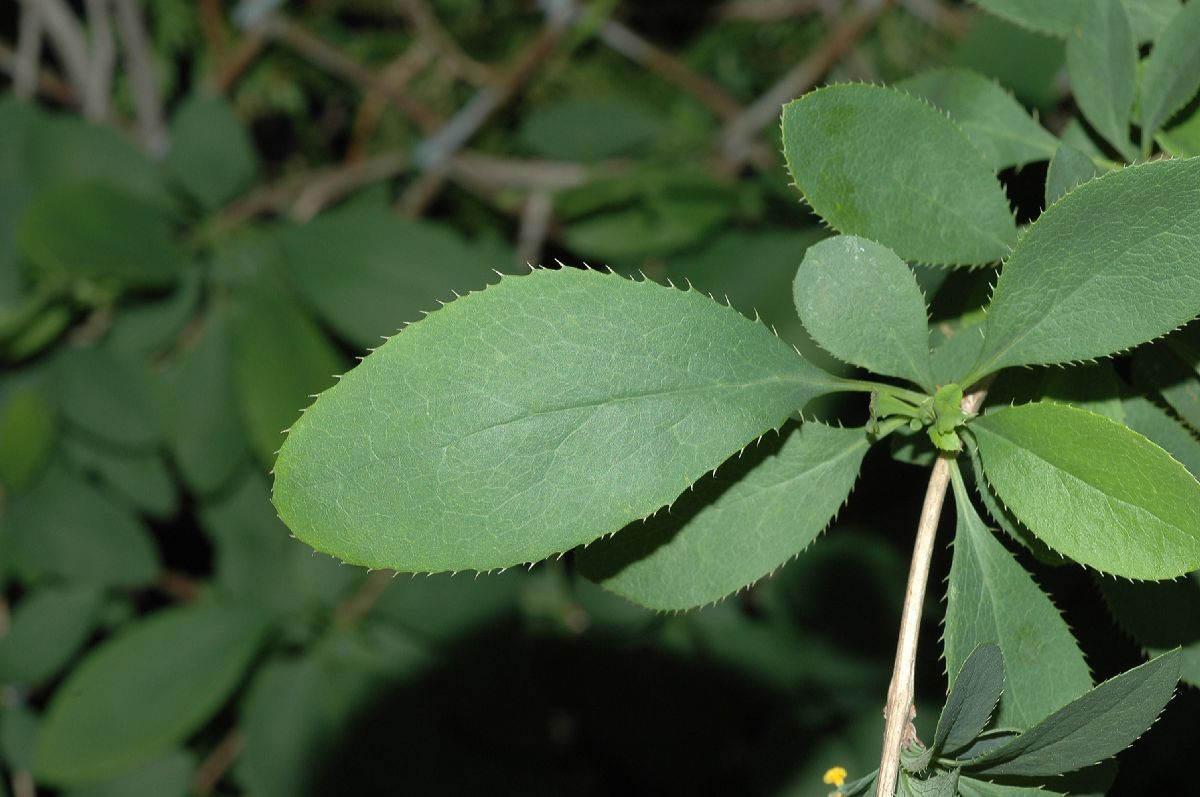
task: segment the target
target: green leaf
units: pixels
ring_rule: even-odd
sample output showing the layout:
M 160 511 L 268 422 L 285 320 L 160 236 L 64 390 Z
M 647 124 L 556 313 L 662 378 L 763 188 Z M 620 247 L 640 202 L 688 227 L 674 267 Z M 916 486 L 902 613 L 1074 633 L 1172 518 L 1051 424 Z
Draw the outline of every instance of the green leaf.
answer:
M 1114 617 L 1123 629 L 1151 655 L 1159 655 L 1166 651 L 1182 647 L 1180 654 L 1181 678 L 1194 686 L 1200 686 L 1200 573 L 1194 572 L 1181 579 L 1169 582 L 1142 583 L 1126 582 L 1115 579 L 1098 579 L 1099 587 Z
M 145 373 L 133 364 L 103 348 L 71 348 L 63 349 L 56 357 L 53 366 L 57 395 L 64 418 L 75 427 L 100 439 L 129 448 L 146 449 L 158 442 L 160 434 L 157 414 Z
M 966 657 L 980 645 L 995 643 L 1003 654 L 1006 686 L 996 720 L 998 726 L 1027 728 L 1090 689 L 1092 685 L 1091 675 L 1071 632 L 1048 597 L 987 528 L 973 506 L 957 467 L 952 472 L 957 522 L 952 563 L 948 585 L 944 636 L 944 653 L 949 674 L 965 666 Z
M 1183 158 L 1200 156 L 1200 109 L 1188 115 L 1183 121 L 1168 129 L 1159 131 L 1155 137 L 1163 150 L 1175 157 Z
M 781 447 L 771 446 L 765 456 L 756 450 L 726 464 L 713 475 L 701 481 L 670 508 L 607 539 L 596 541 L 579 553 L 576 560 L 583 574 L 610 590 L 646 607 L 662 610 L 689 609 L 724 598 L 770 573 L 804 550 L 826 528 L 851 491 L 870 441 L 863 429 L 842 429 L 811 422 L 788 434 Z
M 1047 208 L 1076 187 L 1100 175 L 1101 171 L 1090 156 L 1069 144 L 1064 143 L 1059 145 L 1050 163 L 1047 174 L 1044 198 Z
M 955 797 L 958 793 L 959 770 L 939 772 L 924 778 L 918 778 L 902 771 L 900 775 L 901 793 L 907 797 Z
M 585 97 L 569 100 L 533 111 L 525 116 L 518 136 L 525 146 L 539 156 L 568 160 L 594 161 L 623 154 L 651 141 L 662 132 L 663 122 L 652 110 L 623 97 Z
M 1138 739 L 1153 723 L 1172 696 L 1179 677 L 1179 651 L 1172 651 L 1108 680 L 1048 717 L 1007 744 L 964 764 L 964 768 L 974 775 L 1044 777 L 1081 769 L 1117 754 Z
M 1130 17 L 1122 0 L 1092 0 L 1067 38 L 1066 56 L 1073 94 L 1079 109 L 1100 135 L 1128 160 L 1133 160 L 1135 154 L 1130 142 L 1130 117 L 1137 81 L 1138 52 Z
M 1134 396 L 1123 401 L 1124 421 L 1132 430 L 1142 435 L 1163 449 L 1184 466 L 1195 476 L 1200 477 L 1200 443 L 1192 433 L 1168 413 L 1147 399 L 1139 396 Z
M 982 780 L 975 780 L 964 776 L 959 779 L 958 788 L 960 797 L 1065 797 L 1056 792 L 1034 787 L 997 784 Z
M 190 753 L 181 750 L 176 751 L 136 768 L 113 779 L 85 788 L 69 792 L 67 797 L 186 797 L 191 793 L 190 788 L 196 764 L 194 756 Z
M 0 641 L 0 682 L 30 687 L 39 685 L 55 675 L 83 645 L 97 622 L 101 594 L 95 588 L 83 586 L 67 588 L 44 588 L 27 595 L 16 607 L 8 633 Z
M 3 559 L 23 581 L 31 581 L 55 575 L 76 584 L 125 587 L 141 586 L 153 582 L 158 576 L 159 569 L 155 547 L 147 529 L 123 506 L 56 463 L 52 463 L 31 488 L 11 501 L 1 524 Z
M 52 408 L 41 390 L 32 386 L 19 386 L 0 395 L 0 482 L 7 491 L 19 491 L 28 486 L 38 474 L 51 454 L 57 434 L 57 421 Z
M 1143 146 L 1144 151 L 1159 128 L 1177 111 L 1187 104 L 1200 88 L 1200 4 L 1186 3 L 1165 27 L 1156 41 L 1147 60 L 1140 86 L 1140 100 Z
M 793 281 L 793 295 L 797 312 L 807 331 L 822 348 L 839 359 L 878 373 L 907 379 L 932 392 L 934 388 L 929 351 L 928 315 L 923 295 L 910 268 L 885 246 L 854 236 L 838 236 L 813 245 L 808 249 Z
M 101 483 L 146 515 L 159 519 L 170 518 L 178 510 L 179 502 L 174 481 L 161 454 L 155 451 L 133 452 L 113 447 L 102 442 L 76 436 L 66 438 L 64 448 L 68 460 L 84 473 L 97 475 Z
M 983 155 L 984 159 L 994 171 L 1048 159 L 1053 156 L 1057 146 L 1055 138 L 1032 118 L 1012 95 L 993 80 L 970 70 L 958 68 L 943 68 L 922 73 L 894 84 L 896 88 L 924 98 L 936 106 L 946 111 Z
M 349 209 L 323 215 L 305 225 L 285 229 L 277 235 L 285 266 L 308 303 L 338 334 L 361 349 L 373 348 L 404 324 L 414 321 L 445 299 L 484 287 L 493 268 L 504 264 L 491 261 L 447 229 L 425 221 L 399 219 L 389 209 L 363 208 Z
M 1004 19 L 1035 31 L 1061 37 L 1070 36 L 1087 3 L 1087 0 L 1054 0 L 1050 3 L 1043 0 L 972 0 L 975 4 Z
M 816 90 L 784 106 L 782 119 L 784 152 L 793 179 L 815 212 L 839 232 L 867 237 L 889 247 L 905 260 L 948 265 L 990 263 L 1004 258 L 1016 241 L 1016 227 L 1004 193 L 994 174 L 966 135 L 940 111 L 901 91 L 869 85 L 843 84 Z M 905 157 L 896 158 L 896 141 L 905 141 Z
M 29 705 L 19 705 L 6 706 L 4 711 L 0 713 L 0 755 L 11 770 L 22 771 L 29 770 L 41 718 Z
M 264 626 L 257 613 L 241 607 L 212 604 L 198 604 L 159 612 L 102 645 L 74 670 L 54 696 L 42 724 L 34 754 L 33 769 L 37 779 L 56 786 L 75 787 L 95 783 L 150 760 L 184 740 L 215 712 L 238 684 L 262 641 Z
M 1200 159 L 1160 161 L 1114 171 L 1076 188 L 1051 207 L 1030 227 L 1000 273 L 986 321 L 984 351 L 973 372 L 973 380 L 1006 366 L 1061 363 L 1109 355 L 1160 336 L 1195 318 L 1200 307 L 1200 274 L 1193 266 L 1200 257 Z
M 170 286 L 179 278 L 184 263 L 182 250 L 175 245 L 172 219 L 160 205 L 102 182 L 78 182 L 65 184 L 37 194 L 29 203 L 22 218 L 19 233 L 22 250 L 27 258 L 50 278 L 80 280 L 119 287 L 150 288 Z
M 963 663 L 954 679 L 945 705 L 939 717 L 933 742 L 929 748 L 935 756 L 954 753 L 972 742 L 985 728 L 1004 691 L 1005 673 L 1004 660 L 999 647 L 993 644 L 985 644 L 977 646 Z
M 1007 408 L 978 418 L 972 425 L 988 481 L 1007 506 L 1035 534 L 1058 552 L 1101 571 L 1130 578 L 1156 580 L 1173 578 L 1200 567 L 1200 482 L 1162 449 L 1127 428 L 1101 416 L 1064 405 L 1039 403 Z
M 273 460 L 284 438 L 285 430 L 293 424 L 313 395 L 328 387 L 343 369 L 342 359 L 322 332 L 305 313 L 283 294 L 261 289 L 253 292 L 244 305 L 234 327 L 233 369 L 235 390 L 252 449 L 265 463 Z
M 1194 347 L 1200 327 L 1189 326 L 1160 342 L 1139 351 L 1134 360 L 1135 374 L 1138 382 L 1147 384 L 1157 390 L 1168 405 L 1194 430 L 1200 430 L 1200 350 Z
M 966 34 L 954 48 L 952 58 L 954 63 L 993 78 L 1016 95 L 1024 104 L 1043 109 L 1054 107 L 1061 101 L 1061 89 L 1057 82 L 1065 62 L 1065 45 L 1062 40 L 1010 22 L 1000 17 L 987 14 L 977 14 Z M 1018 58 L 1013 57 L 1014 51 L 1022 55 Z
M 190 267 L 185 270 L 179 286 L 169 294 L 152 300 L 120 308 L 104 341 L 105 346 L 120 355 L 133 360 L 150 358 L 162 353 L 175 343 L 189 321 L 194 317 L 199 302 L 203 278 L 200 268 Z
M 193 349 L 184 353 L 169 379 L 169 391 L 172 396 L 166 427 L 167 446 L 183 480 L 196 494 L 212 493 L 229 481 L 248 454 L 246 435 L 239 414 L 233 379 L 232 343 L 228 320 L 220 309 L 214 308 L 208 312 L 200 339 Z
M 276 463 L 274 500 L 282 518 L 301 540 L 350 562 L 407 571 L 488 569 L 539 560 L 611 533 L 671 502 L 693 482 L 818 395 L 839 390 L 838 381 L 810 365 L 765 328 L 700 294 L 593 272 L 565 269 L 504 278 L 499 284 L 448 305 L 388 341 L 309 408 L 292 429 Z
M 165 165 L 173 178 L 206 209 L 212 209 L 235 196 L 253 182 L 257 170 L 256 155 L 250 138 L 231 105 L 222 97 L 194 94 L 182 103 L 172 121 L 172 141 Z

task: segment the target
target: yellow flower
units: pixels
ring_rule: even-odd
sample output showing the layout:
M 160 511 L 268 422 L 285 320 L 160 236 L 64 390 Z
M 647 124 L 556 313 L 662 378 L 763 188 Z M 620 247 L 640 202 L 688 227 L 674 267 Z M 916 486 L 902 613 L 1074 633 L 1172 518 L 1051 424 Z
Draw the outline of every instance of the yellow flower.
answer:
M 840 787 L 844 784 L 848 773 L 844 767 L 836 766 L 827 770 L 823 776 L 823 783 Z

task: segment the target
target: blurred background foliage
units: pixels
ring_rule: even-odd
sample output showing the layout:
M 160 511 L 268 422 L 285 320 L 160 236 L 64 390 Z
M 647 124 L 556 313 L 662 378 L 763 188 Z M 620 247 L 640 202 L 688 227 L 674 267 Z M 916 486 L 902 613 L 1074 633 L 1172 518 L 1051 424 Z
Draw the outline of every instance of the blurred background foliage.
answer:
M 0 639 L 0 794 L 100 797 L 371 795 L 378 794 L 825 795 L 820 773 L 837 764 L 858 775 L 873 769 L 922 475 L 904 449 L 872 453 L 864 483 L 827 538 L 774 577 L 734 599 L 684 616 L 647 613 L 576 577 L 569 559 L 499 575 L 414 577 L 346 568 L 291 539 L 269 503 L 269 468 L 285 430 L 313 396 L 381 339 L 440 303 L 527 263 L 588 263 L 694 285 L 764 319 L 829 368 L 839 367 L 807 343 L 791 305 L 789 283 L 806 247 L 824 234 L 788 184 L 777 140 L 779 104 L 826 80 L 894 81 L 933 66 L 965 65 L 998 79 L 1056 131 L 1066 117 L 1060 44 L 943 0 L 733 0 L 571 3 L 554 0 L 5 0 L 0 6 Z M 1100 678 L 1140 661 L 1140 650 L 1109 618 L 1088 575 L 1056 569 L 1052 587 Z M 1185 766 L 1178 753 L 1198 703 L 1189 690 L 1129 757 L 1113 794 L 1152 794 Z M 987 297 L 975 281 L 922 268 L 937 320 L 950 332 Z M 920 723 L 928 724 L 945 690 L 937 643 L 941 604 L 931 598 L 922 654 Z M 1020 214 L 1038 213 L 1045 164 L 1002 174 Z M 1025 557 L 1039 575 L 1053 566 Z

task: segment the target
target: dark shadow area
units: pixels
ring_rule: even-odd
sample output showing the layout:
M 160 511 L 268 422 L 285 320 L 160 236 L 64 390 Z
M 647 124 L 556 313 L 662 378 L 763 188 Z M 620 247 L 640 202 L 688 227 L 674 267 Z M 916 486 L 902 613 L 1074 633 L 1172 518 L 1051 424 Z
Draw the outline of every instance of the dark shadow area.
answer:
M 379 692 L 368 709 L 352 720 L 316 770 L 308 795 L 375 795 L 396 793 L 454 795 L 692 795 L 771 795 L 796 770 L 804 751 L 821 734 L 798 726 L 791 702 L 728 671 L 647 648 L 617 644 L 591 636 L 574 639 L 527 638 L 497 631 L 475 636 L 449 651 L 435 672 Z

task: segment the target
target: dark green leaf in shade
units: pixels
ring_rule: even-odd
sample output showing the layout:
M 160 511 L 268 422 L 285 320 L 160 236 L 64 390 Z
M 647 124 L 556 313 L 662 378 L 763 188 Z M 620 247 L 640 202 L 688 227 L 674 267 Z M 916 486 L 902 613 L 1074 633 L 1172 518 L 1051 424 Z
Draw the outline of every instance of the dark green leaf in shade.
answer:
M 167 169 L 175 180 L 206 209 L 212 209 L 235 196 L 253 181 L 257 169 L 256 156 L 247 130 L 225 98 L 197 93 L 184 101 L 173 117 L 171 147 L 166 160 Z
M 38 267 L 47 279 L 78 280 L 118 287 L 153 288 L 170 286 L 180 277 L 184 261 L 183 251 L 174 241 L 175 232 L 172 217 L 163 207 L 102 182 L 80 182 L 65 184 L 40 193 L 31 200 L 23 215 L 19 233 L 22 251 L 27 259 Z
M 103 348 L 71 348 L 63 349 L 56 357 L 53 364 L 56 392 L 64 418 L 78 429 L 105 441 L 130 448 L 145 449 L 155 444 L 160 436 L 159 422 L 147 375 L 138 366 Z
M 972 775 L 1046 777 L 1084 768 L 1115 755 L 1137 740 L 1154 722 L 1173 694 L 1179 678 L 1179 651 L 1171 651 L 1105 682 L 1046 718 L 1005 745 L 964 763 L 962 767 Z
M 1135 154 L 1130 139 L 1130 117 L 1137 81 L 1138 51 L 1130 16 L 1123 0 L 1092 0 L 1067 37 L 1067 62 L 1074 98 L 1080 110 L 1096 131 L 1128 160 L 1133 160 Z
M 57 463 L 52 463 L 33 486 L 25 493 L 13 498 L 0 523 L 0 547 L 4 552 L 5 564 L 23 580 L 34 581 L 50 576 L 66 579 L 76 584 L 128 587 L 140 586 L 153 582 L 158 576 L 158 557 L 151 537 L 140 521 L 125 508 Z
M 963 663 L 952 683 L 946 703 L 940 714 L 933 741 L 929 748 L 935 756 L 954 754 L 974 740 L 986 727 L 999 701 L 1004 688 L 1005 678 L 1004 659 L 998 646 L 994 644 L 982 644 L 975 648 Z
M 137 767 L 112 779 L 87 787 L 68 792 L 66 797 L 188 797 L 196 764 L 195 756 L 188 752 L 179 750 Z
M 539 560 L 610 533 L 671 503 L 691 484 L 817 396 L 840 390 L 840 382 L 806 362 L 764 327 L 701 294 L 594 272 L 565 269 L 515 277 L 451 303 L 392 338 L 315 402 L 294 425 L 276 463 L 274 498 L 282 518 L 302 540 L 347 561 L 406 571 L 489 569 Z
M 1155 41 L 1141 79 L 1139 96 L 1143 142 L 1143 148 L 1147 149 L 1154 133 L 1191 100 L 1200 88 L 1200 4 L 1186 3 L 1170 20 Z
M 47 587 L 30 593 L 16 606 L 7 635 L 0 639 L 0 682 L 30 687 L 39 685 L 57 674 L 82 646 L 97 623 L 101 596 L 96 588 L 84 586 L 67 588 Z
M 779 568 L 813 542 L 828 525 L 850 493 L 870 442 L 863 428 L 842 429 L 809 422 L 786 434 L 782 443 L 762 444 L 766 451 L 753 449 L 701 481 L 670 508 L 609 538 L 592 543 L 576 556 L 581 572 L 601 585 L 639 604 L 659 610 L 687 609 L 716 601 L 739 590 Z
M 233 344 L 233 367 L 234 383 L 241 413 L 252 449 L 265 462 L 272 462 L 283 441 L 285 432 L 296 420 L 314 395 L 329 387 L 344 368 L 342 359 L 321 330 L 298 306 L 285 295 L 260 289 L 247 299 L 235 321 Z
M 1033 162 L 1048 160 L 1058 147 L 1054 136 L 1038 124 L 1011 94 L 993 80 L 970 70 L 958 68 L 944 68 L 924 72 L 896 83 L 895 87 L 924 98 L 934 105 L 946 111 L 981 152 L 986 162 L 996 171 Z
M 1047 208 L 1076 187 L 1100 175 L 1101 170 L 1090 156 L 1068 144 L 1064 143 L 1059 145 L 1051 160 L 1047 174 L 1044 198 Z
M 484 287 L 494 268 L 506 267 L 509 261 L 495 262 L 449 229 L 426 221 L 401 219 L 387 209 L 361 208 L 342 210 L 323 215 L 305 225 L 286 228 L 277 234 L 285 268 L 309 304 L 339 335 L 362 350 L 377 347 L 381 341 L 457 294 L 467 293 Z
M 33 764 L 34 775 L 47 784 L 74 788 L 97 783 L 155 758 L 186 738 L 219 709 L 238 684 L 262 642 L 264 627 L 260 613 L 242 606 L 202 603 L 160 612 L 128 628 L 93 652 L 69 677 L 50 702 L 38 737 Z
M 1002 188 L 986 162 L 962 130 L 941 111 L 904 92 L 872 85 L 842 84 L 816 90 L 783 107 L 783 148 L 794 182 L 815 212 L 839 232 L 870 238 L 886 246 L 905 260 L 948 265 L 975 265 L 1002 260 L 1016 242 L 1016 228 Z M 895 159 L 895 141 L 905 141 L 905 158 Z

